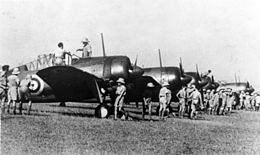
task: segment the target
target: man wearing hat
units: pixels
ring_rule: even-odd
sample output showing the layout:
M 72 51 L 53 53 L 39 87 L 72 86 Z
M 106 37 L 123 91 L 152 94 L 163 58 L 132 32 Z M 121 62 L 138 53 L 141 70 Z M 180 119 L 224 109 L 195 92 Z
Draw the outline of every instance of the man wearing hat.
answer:
M 190 95 L 189 98 L 193 99 L 192 100 L 191 105 L 191 109 L 190 118 L 193 119 L 196 117 L 196 112 L 197 114 L 196 110 L 196 106 L 200 103 L 203 108 L 202 101 L 201 93 L 197 90 L 199 89 L 196 89 L 195 85 L 193 85 L 190 87 L 194 90 L 193 91 Z
M 65 54 L 71 54 L 65 50 L 64 47 L 63 43 L 61 42 L 58 43 L 58 48 L 54 51 L 55 61 L 55 65 L 59 66 L 60 65 L 65 65 Z
M 171 96 L 171 91 L 167 88 L 169 85 L 169 83 L 167 82 L 163 82 L 162 87 L 160 90 L 159 95 L 159 119 L 164 119 L 164 114 L 168 103 L 170 102 L 169 99 Z
M 32 106 L 31 95 L 29 88 L 32 78 L 31 75 L 27 74 L 25 78 L 21 80 L 19 90 L 20 99 L 19 108 L 19 112 L 21 115 L 22 111 L 23 101 L 27 100 L 28 102 L 27 114 L 29 115 L 30 114 L 31 106 Z
M 16 103 L 19 99 L 18 92 L 18 87 L 20 83 L 20 81 L 18 77 L 19 72 L 20 74 L 19 68 L 14 68 L 13 72 L 12 73 L 8 78 L 8 96 L 7 111 L 9 114 L 10 102 L 14 103 L 13 104 L 13 114 L 16 114 Z
M 146 87 L 142 95 L 143 97 L 143 101 L 144 105 L 143 108 L 143 112 L 142 116 L 144 120 L 145 111 L 145 107 L 148 106 L 149 116 L 150 121 L 151 119 L 152 106 L 151 102 L 153 93 L 154 86 L 155 87 L 153 83 L 151 82 L 149 82 Z
M 91 57 L 92 53 L 92 49 L 89 43 L 90 41 L 89 42 L 88 38 L 83 38 L 83 40 L 81 41 L 83 45 L 83 48 L 82 49 L 78 49 L 75 51 L 82 51 L 82 58 L 86 58 Z
M 126 95 L 126 91 L 125 82 L 123 78 L 120 78 L 117 80 L 118 86 L 116 90 L 116 96 L 117 96 L 115 101 L 114 108 L 114 117 L 116 121 L 117 118 L 117 107 L 119 111 L 125 113 L 122 109 L 124 101 L 124 96 Z
M 179 101 L 179 117 L 182 118 L 183 118 L 183 116 L 185 112 L 185 107 L 187 100 L 187 88 L 186 86 L 182 86 L 182 89 L 175 95 L 178 97 Z
M 6 92 L 8 91 L 6 91 L 8 87 L 7 86 L 7 82 L 6 73 L 5 71 L 1 71 L 0 74 L 0 99 L 1 105 L 2 115 L 5 111 L 5 101 L 7 97 L 7 93 Z

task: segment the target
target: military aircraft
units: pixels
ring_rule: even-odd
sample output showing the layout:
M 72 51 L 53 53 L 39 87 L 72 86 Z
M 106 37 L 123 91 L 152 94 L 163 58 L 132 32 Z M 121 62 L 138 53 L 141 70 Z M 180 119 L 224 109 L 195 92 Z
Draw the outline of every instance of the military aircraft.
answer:
M 32 80 L 31 84 L 29 88 L 32 94 L 32 100 L 35 101 L 50 102 L 55 101 L 59 102 L 76 101 L 81 101 L 94 98 L 98 100 L 100 104 L 96 109 L 95 113 L 97 117 L 107 117 L 109 111 L 108 106 L 104 103 L 103 96 L 108 89 L 109 86 L 111 88 L 110 81 L 116 81 L 119 77 L 123 77 L 128 83 L 134 80 L 134 78 L 141 76 L 143 73 L 142 69 L 133 70 L 131 63 L 129 58 L 125 56 L 106 56 L 104 48 L 103 36 L 101 33 L 102 40 L 103 52 L 103 56 L 101 57 L 80 58 L 72 60 L 71 66 L 53 66 L 38 70 L 29 71 L 27 67 L 24 65 L 18 67 L 23 72 L 18 76 L 22 79 L 28 74 L 32 75 Z M 9 73 L 10 74 L 12 70 L 10 70 Z
M 172 92 L 172 100 L 174 101 L 178 101 L 177 97 L 176 96 L 177 92 L 182 88 L 182 85 L 185 85 L 191 81 L 191 77 L 184 74 L 183 75 L 181 63 L 180 68 L 176 67 L 163 67 L 162 62 L 160 50 L 159 51 L 159 57 L 160 67 L 143 68 L 144 73 L 141 77 L 137 78 L 133 81 L 133 85 L 129 88 L 127 93 L 126 98 L 127 101 L 142 102 L 142 94 L 144 90 L 146 87 L 147 83 L 152 82 L 155 86 L 153 93 L 153 97 L 152 100 L 154 101 L 158 101 L 159 99 L 158 95 L 161 88 L 161 84 L 164 82 L 168 82 L 169 84 L 169 88 Z M 134 71 L 136 66 L 136 62 L 133 68 Z
M 248 83 L 250 82 L 234 82 L 230 83 L 221 83 L 217 90 L 226 89 L 232 89 L 233 92 L 237 92 L 238 93 L 242 91 L 251 93 L 254 92 L 255 89 L 252 87 L 253 86 Z

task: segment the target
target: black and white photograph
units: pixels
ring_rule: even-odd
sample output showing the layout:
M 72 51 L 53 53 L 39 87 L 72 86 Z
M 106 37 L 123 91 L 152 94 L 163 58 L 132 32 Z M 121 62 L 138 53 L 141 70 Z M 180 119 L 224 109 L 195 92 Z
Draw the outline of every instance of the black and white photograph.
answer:
M 256 0 L 0 0 L 0 127 L 1 155 L 138 155 L 235 154 L 260 155 L 260 1 Z

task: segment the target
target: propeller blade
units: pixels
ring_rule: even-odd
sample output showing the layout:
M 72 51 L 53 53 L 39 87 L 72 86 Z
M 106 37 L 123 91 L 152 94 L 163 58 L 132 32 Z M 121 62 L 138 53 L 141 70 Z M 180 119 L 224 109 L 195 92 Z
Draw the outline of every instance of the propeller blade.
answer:
M 184 77 L 184 71 L 182 65 L 182 60 L 180 56 L 180 61 L 179 66 L 181 74 L 181 77 Z
M 160 68 L 162 68 L 162 62 L 160 49 L 158 49 L 159 55 Z
M 211 79 L 213 84 L 216 83 L 214 81 L 214 77 L 213 74 Z
M 135 61 L 134 66 L 137 66 L 138 55 L 137 53 Z
M 198 69 L 198 65 L 196 63 L 196 70 L 199 82 L 200 80 L 201 82 L 201 75 L 199 73 Z
M 103 57 L 106 57 L 105 46 L 104 44 L 103 33 L 101 33 L 102 46 L 103 52 Z

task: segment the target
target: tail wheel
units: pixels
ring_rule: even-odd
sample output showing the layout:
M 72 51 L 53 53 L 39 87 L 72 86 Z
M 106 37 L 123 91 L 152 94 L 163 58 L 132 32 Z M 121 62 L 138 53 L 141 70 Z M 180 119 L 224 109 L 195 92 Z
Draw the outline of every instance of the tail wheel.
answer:
M 95 110 L 95 116 L 98 118 L 108 118 L 109 114 L 109 107 L 107 105 L 103 104 L 101 105 L 99 105 Z

